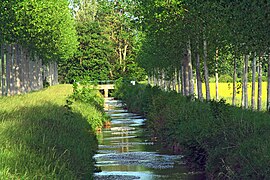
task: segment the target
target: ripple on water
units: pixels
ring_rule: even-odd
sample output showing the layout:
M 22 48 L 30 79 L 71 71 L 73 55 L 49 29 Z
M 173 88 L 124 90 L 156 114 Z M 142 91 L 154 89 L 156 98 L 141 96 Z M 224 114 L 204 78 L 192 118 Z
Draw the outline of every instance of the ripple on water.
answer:
M 126 139 L 133 139 L 137 137 L 138 136 L 120 136 L 118 137 L 112 137 L 104 138 L 104 140 L 113 140 Z
M 130 172 L 114 171 L 102 171 L 104 172 L 96 173 L 95 175 L 95 179 L 101 180 L 134 180 L 138 179 L 145 180 L 151 180 L 153 176 L 154 175 L 150 172 L 136 172 L 128 171 Z
M 181 162 L 183 156 L 177 155 L 164 155 L 158 154 L 154 152 L 128 152 L 126 153 L 112 153 L 104 154 L 96 156 L 95 157 L 99 162 L 106 161 L 117 161 L 118 164 L 125 165 L 134 165 L 139 166 L 137 165 L 143 166 L 154 169 L 166 169 L 173 168 L 176 161 Z
M 111 117 L 131 117 L 135 115 L 132 113 L 113 113 L 115 114 L 110 114 Z
M 132 127 L 114 127 L 110 129 L 112 130 L 110 131 L 129 131 L 136 130 L 136 128 Z
M 99 140 L 102 144 L 99 145 L 99 151 L 94 157 L 96 160 L 96 166 L 103 172 L 95 173 L 94 179 L 99 180 L 131 180 L 135 179 L 148 180 L 163 180 L 168 179 L 172 180 L 177 179 L 191 179 L 188 177 L 194 177 L 194 175 L 187 171 L 184 164 L 183 156 L 179 155 L 167 155 L 159 154 L 156 152 L 152 152 L 155 147 L 149 147 L 155 144 L 147 141 L 141 136 L 142 126 L 145 122 L 145 120 L 141 115 L 130 113 L 126 110 L 122 108 L 123 104 L 119 101 L 108 99 L 106 102 L 108 108 L 106 112 L 111 118 L 111 128 L 105 129 L 102 133 Z
M 145 119 L 113 119 L 111 122 L 111 123 L 116 125 L 119 124 L 138 124 L 142 125 L 145 121 Z

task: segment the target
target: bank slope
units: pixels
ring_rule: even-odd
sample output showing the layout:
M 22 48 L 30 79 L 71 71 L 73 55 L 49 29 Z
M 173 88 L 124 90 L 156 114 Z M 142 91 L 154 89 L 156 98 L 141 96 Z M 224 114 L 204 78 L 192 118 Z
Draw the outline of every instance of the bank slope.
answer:
M 0 179 L 88 179 L 92 179 L 92 175 L 94 170 L 93 162 L 92 158 L 97 148 L 97 141 L 93 130 L 92 123 L 96 125 L 96 122 L 92 122 L 91 117 L 84 116 L 76 106 L 82 103 L 76 102 L 71 106 L 67 106 L 67 97 L 72 94 L 72 85 L 58 85 L 41 91 L 19 96 L 9 97 L 0 97 Z M 94 120 L 98 119 L 99 122 L 102 118 L 102 113 L 98 113 L 94 107 L 89 106 L 89 114 L 93 111 L 95 116 Z M 88 106 L 82 105 L 86 108 Z

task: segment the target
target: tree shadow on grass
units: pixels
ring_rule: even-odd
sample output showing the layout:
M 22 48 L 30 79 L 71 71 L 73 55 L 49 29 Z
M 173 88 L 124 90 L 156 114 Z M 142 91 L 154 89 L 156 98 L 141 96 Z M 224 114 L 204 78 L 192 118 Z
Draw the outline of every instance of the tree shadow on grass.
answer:
M 66 177 L 69 179 L 92 179 L 93 169 L 93 160 L 92 158 L 97 148 L 97 141 L 94 133 L 86 119 L 79 113 L 75 113 L 65 107 L 49 103 L 47 103 L 40 106 L 25 107 L 15 111 L 9 112 L 0 112 L 0 119 L 3 119 L 0 123 L 0 146 L 1 144 L 0 152 L 2 164 L 0 168 L 5 169 L 9 169 L 9 174 L 16 174 L 17 177 L 23 177 L 23 176 L 37 179 L 42 177 L 61 178 Z

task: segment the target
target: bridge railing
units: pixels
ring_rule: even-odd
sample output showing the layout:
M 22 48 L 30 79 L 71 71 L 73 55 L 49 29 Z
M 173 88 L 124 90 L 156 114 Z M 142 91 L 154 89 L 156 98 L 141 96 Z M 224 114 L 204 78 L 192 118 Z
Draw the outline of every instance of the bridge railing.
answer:
M 100 81 L 89 81 L 90 84 L 102 85 L 105 84 L 113 84 L 117 81 L 113 80 L 104 80 Z

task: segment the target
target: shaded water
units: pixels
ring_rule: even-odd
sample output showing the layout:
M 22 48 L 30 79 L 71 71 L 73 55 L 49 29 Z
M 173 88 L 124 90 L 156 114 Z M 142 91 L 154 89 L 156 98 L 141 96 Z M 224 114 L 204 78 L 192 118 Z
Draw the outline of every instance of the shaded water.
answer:
M 183 155 L 167 155 L 159 153 L 158 149 L 156 149 L 153 142 L 149 142 L 142 135 L 142 126 L 145 120 L 144 118 L 136 114 L 130 113 L 123 109 L 121 101 L 110 99 L 106 99 L 106 113 L 110 115 L 112 119 L 110 128 L 104 129 L 102 133 L 98 134 L 99 144 L 99 151 L 95 156 L 97 169 L 98 168 L 102 171 L 94 174 L 95 179 L 100 180 L 100 179 L 109 180 L 131 180 L 135 179 L 150 180 L 155 180 L 168 179 L 172 180 L 177 179 L 203 179 L 202 175 L 198 173 L 193 173 L 188 171 L 183 160 Z

